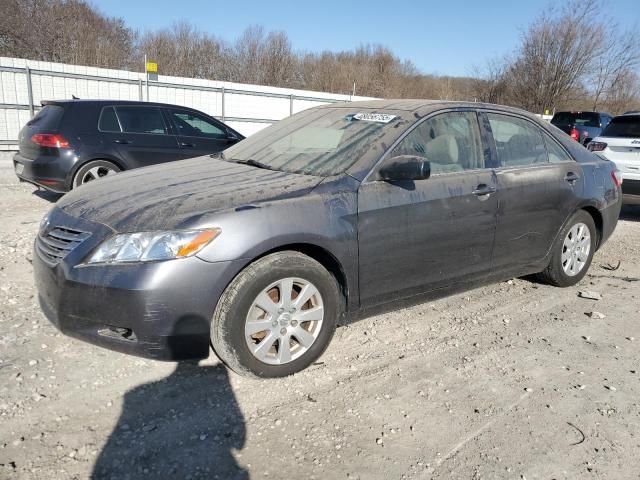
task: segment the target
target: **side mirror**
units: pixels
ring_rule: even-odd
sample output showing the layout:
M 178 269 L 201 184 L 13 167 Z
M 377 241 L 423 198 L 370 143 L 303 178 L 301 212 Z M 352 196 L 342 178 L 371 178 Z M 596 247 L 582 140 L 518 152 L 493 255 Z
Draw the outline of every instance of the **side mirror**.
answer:
M 430 162 L 424 157 L 409 155 L 400 155 L 387 160 L 385 165 L 379 171 L 379 176 L 382 180 L 387 181 L 416 180 L 424 180 L 430 178 Z

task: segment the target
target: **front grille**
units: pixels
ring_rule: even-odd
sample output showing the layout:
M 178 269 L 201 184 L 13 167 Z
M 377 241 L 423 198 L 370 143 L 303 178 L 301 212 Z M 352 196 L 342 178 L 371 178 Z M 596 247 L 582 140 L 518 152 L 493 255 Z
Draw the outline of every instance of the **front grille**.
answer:
M 56 227 L 45 234 L 39 233 L 36 240 L 36 248 L 42 259 L 51 266 L 55 266 L 73 250 L 91 235 L 91 233 L 71 229 L 62 227 Z

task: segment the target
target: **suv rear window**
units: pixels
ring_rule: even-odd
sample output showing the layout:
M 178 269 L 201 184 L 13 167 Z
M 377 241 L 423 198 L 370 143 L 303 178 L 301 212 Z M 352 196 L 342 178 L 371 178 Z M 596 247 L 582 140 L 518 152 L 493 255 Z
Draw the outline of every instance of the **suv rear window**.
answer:
M 614 118 L 604 130 L 600 136 L 607 137 L 640 138 L 640 115 L 633 115 L 631 116 L 622 116 Z
M 42 129 L 53 130 L 57 130 L 65 110 L 62 106 L 56 105 L 46 105 L 26 124 L 29 126 L 36 126 Z
M 592 112 L 557 112 L 550 122 L 554 125 L 570 125 L 590 127 L 600 127 L 600 118 L 598 113 Z

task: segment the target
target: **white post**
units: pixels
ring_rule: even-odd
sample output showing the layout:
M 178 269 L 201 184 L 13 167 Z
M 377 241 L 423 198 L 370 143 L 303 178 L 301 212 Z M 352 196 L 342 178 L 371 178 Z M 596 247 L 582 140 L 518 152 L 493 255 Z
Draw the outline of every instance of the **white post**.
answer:
M 147 69 L 147 56 L 145 53 L 144 58 L 144 68 L 146 80 L 146 101 L 149 102 L 149 75 Z

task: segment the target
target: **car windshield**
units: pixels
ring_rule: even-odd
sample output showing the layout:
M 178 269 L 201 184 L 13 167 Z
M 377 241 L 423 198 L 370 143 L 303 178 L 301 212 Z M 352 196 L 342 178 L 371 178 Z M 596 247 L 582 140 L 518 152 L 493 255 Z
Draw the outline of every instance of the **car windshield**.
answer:
M 557 125 L 569 125 L 591 127 L 600 127 L 598 113 L 590 112 L 560 112 L 555 114 L 551 121 L 552 124 Z
M 604 130 L 600 136 L 607 137 L 640 138 L 640 115 L 633 115 L 631 116 L 623 116 L 614 118 Z
M 355 107 L 353 111 L 343 108 L 319 108 L 305 111 L 283 120 L 261 131 L 224 151 L 224 158 L 229 161 L 235 161 L 280 171 L 321 176 L 331 176 L 343 173 L 357 161 L 386 131 L 399 121 L 399 117 L 393 114 L 361 113 Z

